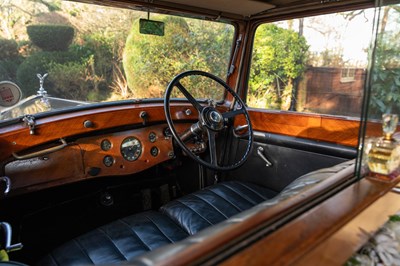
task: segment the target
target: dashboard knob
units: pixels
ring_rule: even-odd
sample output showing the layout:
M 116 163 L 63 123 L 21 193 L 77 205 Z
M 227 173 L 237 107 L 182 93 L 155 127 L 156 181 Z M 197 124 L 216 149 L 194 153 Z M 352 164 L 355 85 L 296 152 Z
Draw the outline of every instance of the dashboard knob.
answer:
M 93 122 L 89 120 L 85 120 L 83 124 L 85 128 L 94 128 L 94 123 Z

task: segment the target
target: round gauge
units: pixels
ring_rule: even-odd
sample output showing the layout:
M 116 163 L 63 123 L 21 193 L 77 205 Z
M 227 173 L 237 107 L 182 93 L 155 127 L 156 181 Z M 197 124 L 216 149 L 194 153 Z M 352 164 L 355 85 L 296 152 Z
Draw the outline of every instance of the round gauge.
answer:
M 112 166 L 114 162 L 114 158 L 111 156 L 108 155 L 104 157 L 103 160 L 103 164 L 107 167 L 108 167 Z
M 105 139 L 101 141 L 101 148 L 103 151 L 107 151 L 111 149 L 112 145 L 110 141 L 107 139 Z
M 159 149 L 155 146 L 153 146 L 150 151 L 151 155 L 154 157 L 156 157 L 158 155 L 159 151 Z
M 148 137 L 150 142 L 154 143 L 156 141 L 157 137 L 155 133 L 154 132 L 150 132 Z
M 121 153 L 124 159 L 128 160 L 129 161 L 134 161 L 138 159 L 141 154 L 142 150 L 142 146 L 139 140 L 134 137 L 129 137 L 125 139 L 124 139 L 121 145 Z

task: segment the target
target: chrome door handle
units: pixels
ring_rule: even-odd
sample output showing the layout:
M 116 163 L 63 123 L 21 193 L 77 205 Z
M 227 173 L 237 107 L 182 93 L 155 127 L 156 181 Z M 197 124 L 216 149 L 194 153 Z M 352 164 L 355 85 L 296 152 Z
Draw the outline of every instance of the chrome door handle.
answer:
M 11 181 L 9 177 L 5 176 L 1 176 L 0 178 L 0 182 L 4 182 L 5 183 L 5 187 L 3 191 L 2 192 L 3 195 L 7 195 L 11 189 Z
M 11 240 L 12 230 L 10 224 L 9 224 L 5 222 L 0 222 L 0 231 L 2 228 L 5 239 L 3 240 L 2 247 L 7 253 L 10 252 L 22 249 L 23 245 L 20 243 L 11 245 Z
M 241 125 L 237 126 L 234 130 L 234 132 L 238 134 L 239 132 L 243 130 L 248 128 L 249 127 L 247 123 L 246 125 Z
M 264 154 L 264 148 L 260 146 L 260 147 L 257 148 L 257 153 L 260 158 L 266 163 L 266 167 L 270 167 L 272 166 L 272 162 L 266 158 L 266 156 Z

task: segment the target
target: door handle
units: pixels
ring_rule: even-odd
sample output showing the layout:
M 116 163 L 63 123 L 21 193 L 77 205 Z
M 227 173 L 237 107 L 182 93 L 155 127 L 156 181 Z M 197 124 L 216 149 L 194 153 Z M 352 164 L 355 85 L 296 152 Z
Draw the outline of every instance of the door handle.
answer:
M 264 148 L 260 146 L 257 149 L 257 153 L 260 158 L 266 163 L 266 167 L 270 167 L 272 166 L 272 162 L 268 159 L 267 158 L 264 154 Z

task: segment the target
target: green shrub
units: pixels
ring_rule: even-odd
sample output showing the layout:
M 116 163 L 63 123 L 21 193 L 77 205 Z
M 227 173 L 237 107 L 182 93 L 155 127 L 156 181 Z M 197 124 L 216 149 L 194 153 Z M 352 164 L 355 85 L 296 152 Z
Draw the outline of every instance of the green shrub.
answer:
M 155 18 L 166 23 L 165 34 L 163 37 L 152 35 L 143 35 L 139 33 L 139 25 L 138 20 L 133 23 L 131 31 L 126 41 L 123 59 L 123 64 L 129 88 L 135 97 L 141 98 L 144 97 L 162 97 L 166 84 L 177 74 L 183 70 L 185 70 L 188 51 L 189 27 L 183 18 L 175 17 L 165 17 L 161 16 Z
M 0 81 L 8 80 L 12 80 L 11 79 L 8 72 L 1 64 L 0 62 Z
M 87 49 L 94 52 L 91 54 L 93 55 L 91 65 L 92 71 L 95 75 L 103 77 L 106 82 L 98 85 L 112 84 L 113 79 L 113 62 L 119 57 L 118 53 L 119 45 L 114 35 L 109 36 L 105 34 L 96 33 L 94 34 L 84 36 L 84 42 L 83 49 Z
M 0 38 L 0 59 L 4 60 L 7 59 L 12 59 L 18 57 L 19 53 L 18 52 L 18 46 L 16 41 L 14 40 L 12 40 Z
M 77 61 L 74 53 L 66 52 L 50 52 L 42 51 L 34 54 L 29 57 L 18 67 L 17 71 L 16 76 L 18 83 L 21 87 L 21 89 L 25 95 L 31 95 L 36 94 L 39 87 L 39 81 L 37 77 L 37 73 L 43 74 L 49 72 L 51 63 L 57 63 L 62 64 L 73 61 Z M 46 80 L 44 86 L 45 89 L 50 93 L 54 85 L 48 80 Z
M 226 65 L 228 64 L 230 48 L 232 44 L 233 27 L 226 27 L 226 25 L 176 17 L 155 16 L 155 19 L 165 22 L 165 34 L 163 37 L 152 35 L 143 35 L 139 33 L 139 25 L 138 20 L 134 22 L 130 33 L 127 39 L 123 56 L 123 65 L 130 92 L 135 97 L 163 97 L 165 89 L 169 81 L 176 75 L 183 71 L 194 69 L 207 71 L 222 77 L 226 74 Z M 222 87 L 209 86 L 210 82 L 198 77 L 193 77 L 186 79 L 187 90 L 188 88 L 193 96 L 199 98 L 210 97 L 220 100 L 223 92 Z
M 87 70 L 87 64 L 79 62 L 69 62 L 64 64 L 54 63 L 49 64 L 49 81 L 53 85 L 52 90 L 53 94 L 60 97 L 69 99 L 80 100 L 87 100 L 87 96 L 92 89 L 93 89 L 93 85 L 90 78 L 90 75 Z
M 17 41 L 13 40 L 5 39 L 0 38 L 0 81 L 7 80 L 16 82 L 16 73 L 18 66 L 22 63 L 22 58 L 19 54 Z
M 0 60 L 0 81 L 5 80 L 13 81 L 16 82 L 16 73 L 18 68 L 22 61 L 22 58 L 20 57 L 16 57 L 12 59 L 8 59 Z
M 31 41 L 37 46 L 46 51 L 66 51 L 72 42 L 74 35 L 74 28 L 70 26 L 66 25 L 56 25 L 41 24 L 37 25 L 31 25 L 27 26 L 27 32 Z

